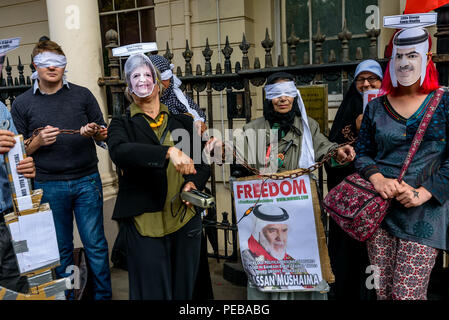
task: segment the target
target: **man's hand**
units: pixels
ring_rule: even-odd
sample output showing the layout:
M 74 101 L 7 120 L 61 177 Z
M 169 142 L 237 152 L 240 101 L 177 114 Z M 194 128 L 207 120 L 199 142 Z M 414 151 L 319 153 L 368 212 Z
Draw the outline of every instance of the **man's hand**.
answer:
M 407 208 L 416 207 L 421 205 L 426 202 L 431 198 L 432 198 L 432 194 L 423 187 L 416 188 L 416 189 L 407 184 L 406 182 L 402 181 L 398 189 L 398 194 L 395 199 Z
M 187 182 L 182 190 L 183 192 L 187 192 L 193 190 L 198 190 L 193 182 L 188 182 L 188 184 Z M 182 200 L 187 207 L 191 208 L 193 205 L 189 202 Z
M 14 146 L 16 142 L 14 138 L 15 134 L 13 132 L 6 130 L 0 130 L 0 154 L 4 154 L 10 151 L 10 149 Z
M 39 147 L 46 146 L 53 144 L 56 140 L 57 137 L 60 133 L 59 128 L 53 127 L 49 125 L 47 125 L 44 129 L 40 131 L 38 135 L 35 139 L 37 139 L 38 145 Z
M 23 175 L 26 178 L 35 178 L 36 172 L 35 165 L 32 157 L 26 157 L 26 158 L 19 162 L 17 166 L 17 171 L 18 173 Z
M 380 173 L 376 173 L 372 175 L 371 175 L 369 179 L 370 181 L 373 185 L 376 191 L 380 194 L 383 199 L 391 199 L 395 197 L 399 192 L 400 188 L 400 185 L 397 179 L 394 179 L 386 178 Z
M 40 131 L 38 135 L 31 140 L 31 142 L 29 142 L 32 137 L 25 141 L 25 146 L 27 155 L 31 155 L 32 154 L 41 147 L 50 145 L 54 143 L 56 141 L 57 137 L 60 133 L 60 132 L 59 128 L 53 127 L 49 125 L 48 124 L 45 128 Z
M 337 149 L 336 161 L 341 164 L 355 160 L 354 159 L 356 154 L 354 149 L 352 146 L 348 145 L 345 145 Z
M 194 166 L 193 160 L 180 150 L 174 147 L 170 147 L 167 152 L 167 156 L 166 157 L 170 159 L 175 167 L 176 170 L 183 175 L 193 174 L 197 173 Z
M 99 126 L 95 123 L 92 122 L 85 125 L 80 128 L 80 133 L 82 136 L 90 138 L 91 137 L 95 135 L 99 130 Z

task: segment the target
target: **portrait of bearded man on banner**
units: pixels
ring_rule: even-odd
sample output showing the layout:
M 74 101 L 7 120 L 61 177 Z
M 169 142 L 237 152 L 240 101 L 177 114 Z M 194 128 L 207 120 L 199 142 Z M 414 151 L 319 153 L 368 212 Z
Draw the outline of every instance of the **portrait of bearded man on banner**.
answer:
M 242 252 L 242 260 L 244 265 L 248 266 L 253 265 L 246 269 L 255 275 L 258 269 L 263 268 L 264 261 L 286 261 L 295 259 L 287 253 L 287 246 L 289 227 L 288 221 L 289 216 L 286 210 L 277 206 L 269 204 L 262 204 L 255 207 L 253 211 L 253 229 L 248 241 L 248 248 Z M 306 272 L 305 268 L 301 268 L 300 272 Z

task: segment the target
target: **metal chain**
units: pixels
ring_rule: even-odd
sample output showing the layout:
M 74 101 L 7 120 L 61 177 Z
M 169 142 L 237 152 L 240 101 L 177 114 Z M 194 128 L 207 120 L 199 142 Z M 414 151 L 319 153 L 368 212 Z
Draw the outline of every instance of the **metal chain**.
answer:
M 27 147 L 30 145 L 34 138 L 36 138 L 43 129 L 45 129 L 45 127 L 40 127 L 35 129 L 30 137 L 24 143 L 25 147 Z M 61 134 L 76 134 L 80 133 L 80 130 L 62 129 L 60 129 L 59 132 Z M 101 126 L 97 124 L 96 124 L 95 128 L 97 131 L 101 129 Z
M 322 166 L 333 157 L 335 157 L 340 147 L 353 144 L 356 140 L 353 135 L 353 134 L 349 124 L 342 129 L 342 133 L 345 138 L 348 139 L 348 143 L 339 144 L 336 148 L 332 150 L 326 155 L 325 155 L 321 161 L 316 163 L 308 168 L 301 168 L 291 171 L 289 175 L 275 174 L 268 175 L 260 174 L 259 170 L 250 166 L 244 159 L 238 159 L 238 160 L 242 161 L 243 166 L 263 179 L 262 183 L 260 188 L 262 189 L 264 184 L 270 179 L 275 180 L 280 180 L 290 178 L 295 178 L 302 175 L 308 174 L 316 170 Z M 242 219 L 251 214 L 254 209 L 260 201 L 262 192 L 259 197 L 253 205 L 247 209 L 241 217 L 237 222 L 238 225 Z M 238 158 L 234 147 L 233 152 L 234 156 L 236 159 Z
M 355 139 L 349 124 L 342 129 L 342 133 L 344 137 L 348 140 L 348 142 L 340 144 L 334 149 L 324 156 L 322 160 L 316 163 L 308 168 L 299 168 L 292 171 L 289 174 L 285 175 L 279 173 L 273 174 L 261 174 L 259 170 L 250 166 L 245 160 L 238 156 L 235 148 L 233 148 L 233 154 L 235 159 L 239 161 L 242 165 L 244 167 L 256 175 L 262 178 L 270 179 L 275 180 L 280 180 L 290 178 L 295 178 L 302 175 L 309 174 L 323 166 L 324 164 L 337 154 L 339 148 L 344 146 L 353 144 L 357 140 Z M 223 156 L 225 155 L 224 150 L 227 145 L 222 145 Z

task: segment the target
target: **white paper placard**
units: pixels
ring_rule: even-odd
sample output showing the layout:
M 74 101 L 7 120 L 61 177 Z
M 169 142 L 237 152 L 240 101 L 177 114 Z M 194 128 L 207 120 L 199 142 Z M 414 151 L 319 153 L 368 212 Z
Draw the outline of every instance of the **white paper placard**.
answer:
M 363 111 L 364 113 L 367 104 L 372 100 L 380 96 L 381 96 L 380 91 L 379 89 L 374 89 L 372 90 L 368 90 L 363 92 Z
M 398 15 L 392 16 L 383 16 L 383 24 L 385 28 L 389 28 L 400 29 L 418 27 L 424 27 L 428 26 L 435 25 L 437 21 L 437 13 L 421 13 L 417 14 Z
M 18 217 L 18 221 L 8 224 L 10 230 L 12 239 L 15 241 L 26 241 L 27 243 L 28 251 L 26 252 L 16 254 L 19 266 L 20 272 L 24 273 L 44 267 L 59 261 L 60 257 L 58 247 L 52 211 L 48 209 L 48 211 L 39 212 Z
M 29 196 L 20 197 L 16 198 L 19 211 L 21 211 L 31 209 L 33 208 L 32 198 L 29 194 Z
M 158 51 L 157 44 L 154 42 L 149 42 L 147 43 L 140 43 L 132 44 L 112 49 L 113 56 L 119 57 L 128 56 L 139 53 L 147 53 L 155 51 Z
M 23 175 L 18 173 L 16 167 L 19 162 L 24 159 L 22 143 L 20 137 L 22 136 L 18 135 L 14 137 L 16 141 L 14 146 L 8 153 L 8 157 L 10 164 L 10 168 L 16 197 L 22 197 L 26 196 L 31 195 L 31 188 L 28 179 L 23 176 Z
M 13 50 L 20 46 L 20 37 L 16 37 L 18 38 L 1 39 L 0 42 L 0 54 L 4 54 L 5 53 Z

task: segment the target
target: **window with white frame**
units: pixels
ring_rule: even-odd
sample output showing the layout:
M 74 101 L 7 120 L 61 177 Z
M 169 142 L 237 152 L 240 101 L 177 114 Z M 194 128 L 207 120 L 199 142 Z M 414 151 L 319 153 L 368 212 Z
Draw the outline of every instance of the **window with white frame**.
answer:
M 119 36 L 118 44 L 121 46 L 134 43 L 147 42 L 156 42 L 156 32 L 154 12 L 154 0 L 98 0 L 100 15 L 100 21 L 103 45 L 105 45 L 105 34 L 109 29 L 113 29 L 117 31 Z

